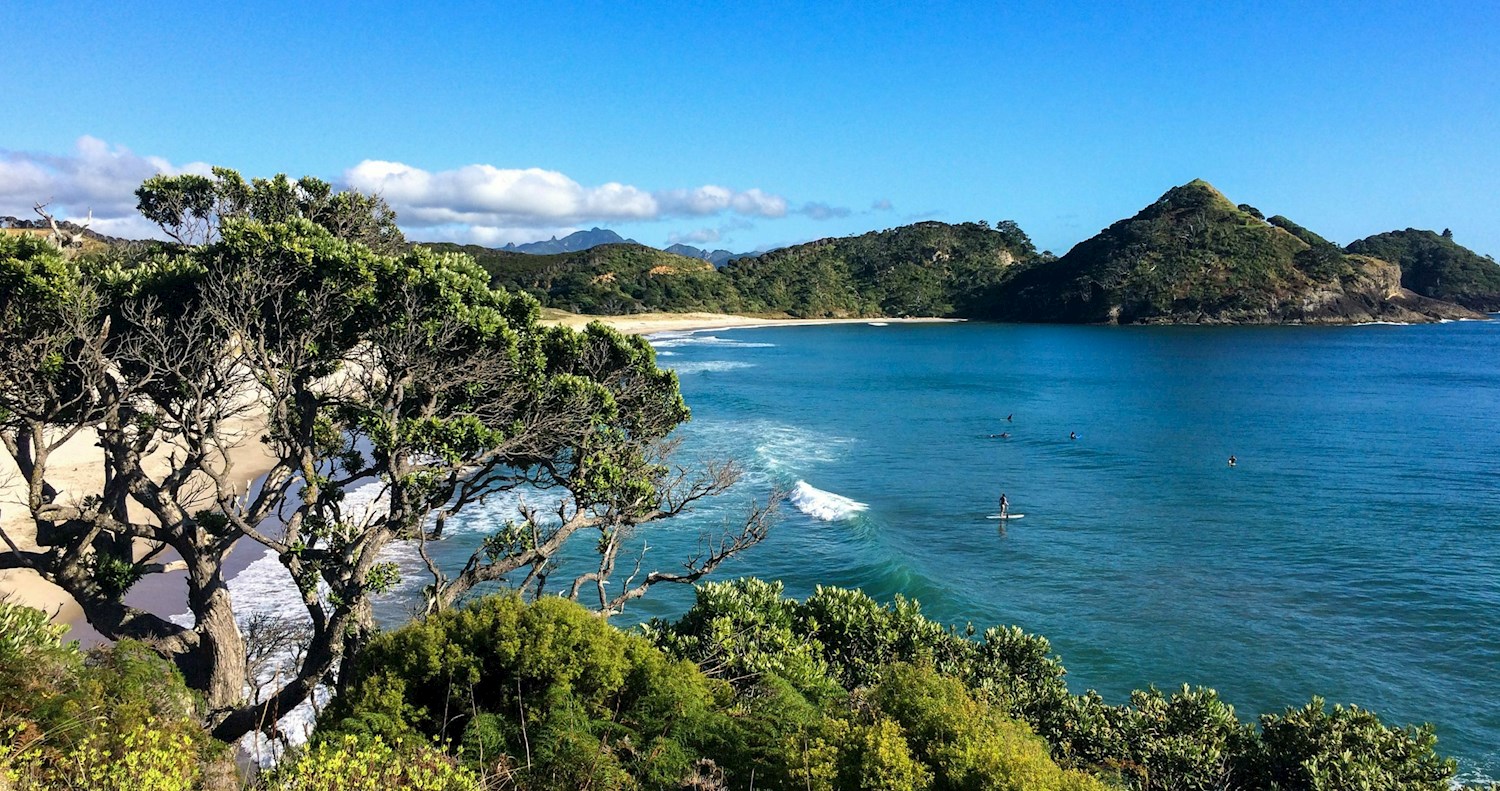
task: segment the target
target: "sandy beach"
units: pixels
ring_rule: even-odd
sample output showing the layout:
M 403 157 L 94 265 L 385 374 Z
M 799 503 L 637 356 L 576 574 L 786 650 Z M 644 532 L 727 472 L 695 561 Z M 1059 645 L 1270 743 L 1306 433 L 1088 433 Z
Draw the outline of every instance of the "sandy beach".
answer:
M 962 319 L 924 318 L 859 318 L 813 319 L 773 318 L 714 313 L 649 313 L 613 316 L 586 315 L 548 309 L 543 311 L 542 323 L 578 327 L 597 321 L 607 325 L 623 333 L 645 335 L 663 332 L 680 332 L 717 329 L 730 329 L 845 324 L 888 324 L 958 322 Z
M 614 316 L 583 315 L 544 309 L 542 323 L 578 328 L 596 320 L 627 334 L 644 335 L 662 332 L 684 332 L 717 329 L 778 327 L 879 322 L 883 324 L 943 322 L 956 320 L 928 318 L 900 319 L 806 319 L 772 318 L 711 313 L 655 313 Z M 82 431 L 54 453 L 50 461 L 50 480 L 63 491 L 63 497 L 82 497 L 103 488 L 102 455 L 92 431 Z M 81 622 L 81 610 L 64 591 L 27 569 L 0 571 L 0 598 L 52 612 L 55 621 L 75 624 L 75 637 L 89 638 L 90 633 Z M 35 549 L 34 530 L 25 505 L 25 486 L 9 453 L 0 453 L 0 524 L 23 549 Z M 237 477 L 250 481 L 259 479 L 273 466 L 274 460 L 257 440 L 263 424 L 253 416 L 233 426 L 241 441 L 228 452 Z M 186 606 L 172 600 L 183 597 L 179 580 L 170 575 L 157 575 L 140 582 L 126 600 L 164 614 L 179 612 Z M 154 476 L 164 476 L 169 468 L 165 449 L 148 458 L 148 471 Z M 232 565 L 241 567 L 249 558 L 236 558 Z
M 103 488 L 102 454 L 92 429 L 80 432 L 54 453 L 49 461 L 49 480 L 61 490 L 64 498 L 81 498 Z M 51 613 L 55 622 L 75 624 L 74 638 L 87 637 L 89 632 L 81 627 L 82 612 L 70 596 L 29 569 L 0 570 L 0 599 L 35 607 Z M 25 503 L 25 483 L 9 453 L 0 453 L 0 525 L 22 549 L 35 549 L 35 531 Z M 253 416 L 246 419 L 226 423 L 226 431 L 239 441 L 227 453 L 235 476 L 249 483 L 262 477 L 274 464 L 274 459 L 258 440 L 264 424 L 262 420 Z M 152 610 L 168 615 L 185 609 L 185 602 L 174 609 L 170 598 L 186 596 L 178 573 L 143 580 L 127 599 L 133 604 L 151 606 Z M 169 470 L 168 451 L 165 447 L 146 459 L 147 471 L 154 477 L 164 477 Z

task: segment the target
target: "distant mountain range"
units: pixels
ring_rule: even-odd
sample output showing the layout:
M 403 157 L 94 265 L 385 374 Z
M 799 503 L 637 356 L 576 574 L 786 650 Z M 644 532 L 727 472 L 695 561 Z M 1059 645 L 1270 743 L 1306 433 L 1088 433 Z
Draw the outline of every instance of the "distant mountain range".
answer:
M 561 238 L 556 237 L 546 240 L 520 244 L 510 243 L 496 249 L 504 251 L 534 255 L 550 255 L 585 251 L 599 246 L 613 244 L 641 244 L 634 240 L 625 238 L 612 230 L 595 227 L 585 231 L 577 231 Z M 710 251 L 684 244 L 673 244 L 663 251 L 677 255 L 708 261 L 716 266 L 720 266 L 734 259 L 758 255 L 761 251 L 749 253 L 734 253 L 728 250 L 718 249 Z
M 577 231 L 559 239 L 555 236 L 549 240 L 520 244 L 507 244 L 499 249 L 511 252 L 542 255 L 582 251 L 604 244 L 626 243 L 639 244 L 633 240 L 625 239 L 612 230 L 595 227 L 585 231 Z
M 727 250 L 719 249 L 708 251 L 692 246 L 678 243 L 663 249 L 667 252 L 692 258 L 696 258 L 708 261 L 716 266 L 721 266 L 731 261 L 741 258 L 754 257 L 766 251 L 758 251 L 746 253 L 733 253 Z

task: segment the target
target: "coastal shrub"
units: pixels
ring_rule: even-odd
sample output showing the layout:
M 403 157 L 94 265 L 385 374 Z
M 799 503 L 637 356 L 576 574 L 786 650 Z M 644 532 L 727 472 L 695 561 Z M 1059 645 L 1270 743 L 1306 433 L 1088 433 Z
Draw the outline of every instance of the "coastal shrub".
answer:
M 443 612 L 376 638 L 361 655 L 345 688 L 320 721 L 320 739 L 351 735 L 448 743 L 467 761 L 485 772 L 511 776 L 528 789 L 671 787 L 688 775 L 695 760 L 718 743 L 723 722 L 716 709 L 721 696 L 714 684 L 689 662 L 668 657 L 640 636 L 625 634 L 571 601 L 547 596 L 529 605 L 511 593 L 484 598 L 460 609 Z
M 887 668 L 884 680 L 872 690 L 871 699 L 881 712 L 902 728 L 913 752 L 933 768 L 935 789 L 988 789 L 1012 791 L 1066 791 L 1104 788 L 1102 783 L 1084 773 L 1062 769 L 1050 756 L 1048 745 L 1025 724 L 1010 717 L 1004 711 L 974 697 L 959 680 L 939 674 L 930 668 L 898 664 Z
M 896 662 L 932 664 L 938 671 L 958 678 L 1050 736 L 1064 732 L 1071 713 L 1063 669 L 1046 640 L 1014 628 L 989 628 L 978 641 L 923 616 L 918 602 L 899 597 L 891 606 L 882 605 L 861 591 L 821 586 L 802 603 L 785 597 L 781 583 L 744 579 L 699 585 L 694 605 L 677 622 L 652 621 L 646 634 L 667 652 L 695 661 L 710 675 L 731 681 L 742 689 L 767 674 L 777 675 L 818 700 L 880 682 L 884 667 Z
M 225 746 L 213 741 L 201 727 L 199 701 L 184 684 L 177 670 L 145 645 L 129 640 L 83 652 L 76 644 L 62 640 L 67 628 L 50 624 L 45 612 L 0 602 L 0 765 L 15 789 L 129 789 L 133 791 L 168 791 L 201 787 L 204 778 L 232 775 Z
M 403 742 L 388 743 L 377 737 L 364 737 L 351 734 L 316 742 L 288 757 L 257 784 L 258 791 L 392 791 L 397 788 L 415 791 L 480 791 L 482 785 L 478 776 L 441 751 L 429 745 L 411 746 Z
M 768 694 L 784 702 L 792 697 L 823 709 L 889 683 L 894 668 L 916 663 L 959 685 L 973 700 L 1024 723 L 1049 746 L 1051 757 L 1064 767 L 1087 770 L 1139 791 L 1241 788 L 1322 789 L 1335 787 L 1425 789 L 1454 775 L 1454 764 L 1438 755 L 1430 729 L 1390 729 L 1360 708 L 1309 709 L 1261 718 L 1259 726 L 1239 720 L 1233 709 L 1211 689 L 1185 687 L 1169 694 L 1154 688 L 1133 693 L 1128 705 L 1113 705 L 1092 691 L 1073 696 L 1067 689 L 1064 669 L 1046 640 L 1013 627 L 993 627 L 976 637 L 925 619 L 914 601 L 882 605 L 861 592 L 824 587 L 802 602 L 784 597 L 781 584 L 749 579 L 700 585 L 694 605 L 676 622 L 653 621 L 645 633 L 667 652 L 696 661 L 708 675 L 731 682 L 742 700 Z M 772 719 L 755 724 L 761 743 L 781 741 L 784 765 L 798 768 L 788 784 L 832 782 L 847 751 L 821 721 L 802 715 L 797 727 L 783 727 Z M 921 722 L 886 712 L 902 726 L 919 760 L 941 774 L 923 745 Z M 772 766 L 779 760 L 765 750 L 735 766 Z
M 1252 727 L 1236 719 L 1233 707 L 1223 702 L 1213 689 L 1184 687 L 1168 696 L 1155 688 L 1131 693 L 1131 706 L 1118 708 L 1111 724 L 1118 732 L 1115 749 L 1099 757 L 1131 782 L 1133 787 L 1147 791 L 1214 791 L 1237 786 L 1236 764 L 1256 748 L 1256 735 Z
M 1392 791 L 1447 791 L 1456 770 L 1456 762 L 1436 754 L 1436 738 L 1429 725 L 1418 728 L 1394 728 L 1384 725 L 1374 713 L 1355 706 L 1335 706 L 1329 709 L 1322 698 L 1315 698 L 1306 706 L 1260 717 L 1261 736 L 1257 751 L 1249 755 L 1245 780 L 1264 787 L 1290 791 L 1331 791 L 1348 789 Z
M 783 596 L 783 584 L 752 579 L 699 584 L 694 605 L 676 622 L 654 620 L 644 628 L 648 638 L 667 653 L 693 661 L 708 674 L 728 681 L 744 690 L 760 680 L 773 675 L 812 699 L 821 700 L 842 690 L 832 677 L 830 665 L 824 658 L 824 646 L 813 636 L 808 634 L 797 602 Z

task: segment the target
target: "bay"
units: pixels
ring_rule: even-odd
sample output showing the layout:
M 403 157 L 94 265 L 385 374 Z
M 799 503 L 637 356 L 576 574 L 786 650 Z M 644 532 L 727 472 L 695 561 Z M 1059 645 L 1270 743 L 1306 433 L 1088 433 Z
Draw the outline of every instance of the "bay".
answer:
M 1461 757 L 1467 771 L 1495 774 L 1500 758 L 1500 478 L 1491 456 L 1500 442 L 1500 327 L 1486 322 L 1420 326 L 1200 328 L 1126 328 L 983 325 L 831 326 L 707 333 L 659 340 L 665 365 L 677 367 L 695 419 L 684 429 L 691 451 L 742 458 L 762 486 L 807 486 L 869 506 L 828 522 L 792 508 L 769 542 L 729 571 L 784 580 L 791 595 L 807 595 L 817 583 L 861 587 L 884 600 L 898 593 L 919 599 L 929 616 L 951 623 L 1013 623 L 1049 638 L 1065 663 L 1073 690 L 1092 688 L 1119 702 L 1135 687 L 1213 686 L 1245 716 L 1305 703 L 1313 694 L 1374 709 L 1390 722 L 1434 722 L 1444 751 Z M 989 515 L 1001 490 L 1025 517 L 1001 533 Z M 682 603 L 661 596 L 651 606 L 667 616 Z
M 784 581 L 788 595 L 804 597 L 818 585 L 856 586 L 885 601 L 899 594 L 920 600 L 928 617 L 961 625 L 1015 624 L 1049 638 L 1068 669 L 1071 690 L 1096 689 L 1112 702 L 1124 702 L 1132 688 L 1214 687 L 1244 717 L 1304 704 L 1314 695 L 1373 709 L 1389 723 L 1434 723 L 1442 752 L 1460 757 L 1465 777 L 1500 774 L 1500 475 L 1490 457 L 1500 442 L 1500 324 L 1479 322 L 1421 326 L 1301 327 L 1089 327 L 961 324 L 871 326 L 855 324 L 656 335 L 661 365 L 677 368 L 694 419 L 682 429 L 682 459 L 735 458 L 747 469 L 745 483 L 688 518 L 653 526 L 632 539 L 647 568 L 673 567 L 773 488 L 792 493 L 771 539 L 724 567 L 714 578 L 753 576 Z M 616 623 L 678 615 L 692 601 L 690 588 L 654 591 Z M 468 513 L 459 535 L 493 529 L 504 516 L 498 507 Z M 1025 517 L 1001 530 L 992 515 L 1001 491 Z M 441 562 L 453 566 L 472 541 L 436 544 Z M 557 578 L 587 570 L 580 554 L 564 561 Z

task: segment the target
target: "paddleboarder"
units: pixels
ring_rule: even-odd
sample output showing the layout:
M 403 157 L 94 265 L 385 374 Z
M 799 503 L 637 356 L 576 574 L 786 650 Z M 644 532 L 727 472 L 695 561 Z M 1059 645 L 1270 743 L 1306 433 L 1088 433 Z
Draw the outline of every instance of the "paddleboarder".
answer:
M 1008 518 L 1008 508 L 1009 504 L 1008 499 L 1005 493 L 1001 493 L 999 500 L 999 514 L 1001 519 L 1004 520 Z

